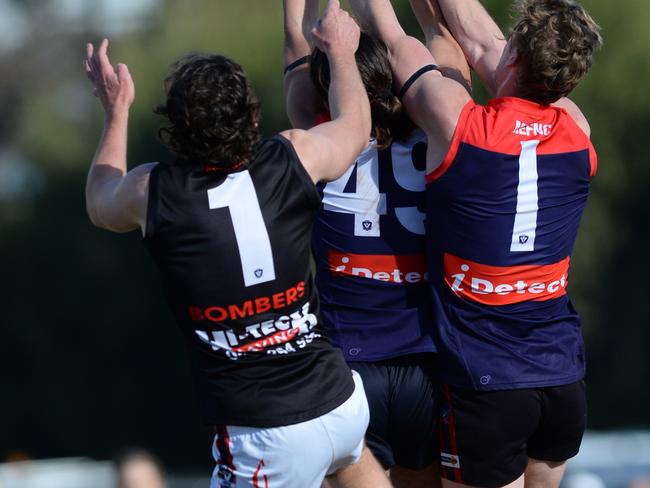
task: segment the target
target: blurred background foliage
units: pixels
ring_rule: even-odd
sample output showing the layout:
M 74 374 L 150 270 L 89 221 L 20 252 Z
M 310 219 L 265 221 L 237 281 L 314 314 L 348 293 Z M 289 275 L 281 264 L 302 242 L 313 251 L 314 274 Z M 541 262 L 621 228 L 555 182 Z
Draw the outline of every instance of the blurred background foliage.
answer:
M 85 2 L 81 0 L 0 0 L 0 68 L 0 270 L 0 459 L 15 450 L 24 450 L 36 458 L 77 455 L 108 458 L 126 444 L 152 447 L 169 466 L 178 469 L 209 468 L 211 431 L 201 425 L 190 380 L 186 352 L 162 297 L 155 270 L 136 232 L 121 237 L 91 227 L 84 210 L 84 178 L 102 127 L 102 114 L 81 67 L 85 41 L 110 36 L 112 60 L 127 63 L 136 83 L 136 99 L 130 118 L 129 164 L 170 158 L 155 137 L 160 124 L 150 109 L 162 100 L 164 77 L 174 59 L 189 51 L 217 51 L 237 59 L 248 72 L 264 106 L 263 131 L 268 136 L 287 127 L 282 90 L 282 48 L 281 3 L 264 0 L 149 0 Z M 650 74 L 647 0 L 584 0 L 584 4 L 602 26 L 605 43 L 589 76 L 573 96 L 589 118 L 600 163 L 574 256 L 570 292 L 582 316 L 587 344 L 590 429 L 649 427 L 650 328 L 644 304 L 650 291 L 646 258 L 650 201 L 646 187 L 650 178 L 646 144 L 650 127 Z M 509 24 L 508 0 L 484 0 L 485 5 L 505 29 Z M 393 1 L 408 32 L 420 36 L 406 0 Z M 486 102 L 485 92 L 476 85 L 477 98 Z

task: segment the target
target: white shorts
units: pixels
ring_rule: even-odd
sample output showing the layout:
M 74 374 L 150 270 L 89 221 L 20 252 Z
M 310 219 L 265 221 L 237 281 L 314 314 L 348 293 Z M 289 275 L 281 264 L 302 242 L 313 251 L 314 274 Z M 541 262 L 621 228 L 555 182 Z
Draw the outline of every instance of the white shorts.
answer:
M 263 428 L 236 426 L 227 426 L 215 435 L 212 451 L 217 464 L 212 476 L 210 488 L 319 488 L 325 476 L 351 464 L 358 462 L 364 445 L 364 437 L 369 421 L 368 405 L 360 376 L 352 370 L 355 388 L 350 398 L 340 406 L 318 418 L 287 426 Z

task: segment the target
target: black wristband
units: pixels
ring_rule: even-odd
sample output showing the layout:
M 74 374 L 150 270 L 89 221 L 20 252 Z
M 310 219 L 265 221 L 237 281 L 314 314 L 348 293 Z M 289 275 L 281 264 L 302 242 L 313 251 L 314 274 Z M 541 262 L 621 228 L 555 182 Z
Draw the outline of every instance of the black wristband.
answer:
M 435 70 L 439 71 L 439 67 L 434 64 L 430 64 L 424 66 L 417 71 L 407 79 L 407 80 L 403 85 L 399 92 L 398 97 L 401 100 L 407 91 L 416 80 L 421 76 L 427 72 Z
M 307 64 L 309 61 L 310 56 L 307 55 L 300 58 L 291 63 L 284 68 L 284 73 L 285 75 L 299 66 L 304 65 L 302 64 Z

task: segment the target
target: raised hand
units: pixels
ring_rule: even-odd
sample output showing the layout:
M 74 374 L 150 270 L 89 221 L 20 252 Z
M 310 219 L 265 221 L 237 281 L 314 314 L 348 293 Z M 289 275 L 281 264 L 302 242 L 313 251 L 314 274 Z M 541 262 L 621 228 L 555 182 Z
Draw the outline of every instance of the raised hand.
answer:
M 103 39 L 96 51 L 92 43 L 86 44 L 86 57 L 83 62 L 86 73 L 90 81 L 93 83 L 94 89 L 93 94 L 99 98 L 106 112 L 111 113 L 118 109 L 128 109 L 134 100 L 135 94 L 135 89 L 133 81 L 126 65 L 119 63 L 115 69 L 111 64 L 107 52 L 109 43 L 108 39 Z
M 329 0 L 326 8 L 322 17 L 312 31 L 313 38 L 317 47 L 328 55 L 335 54 L 341 52 L 349 52 L 353 53 L 358 49 L 360 34 L 360 28 L 347 12 L 341 9 L 339 0 Z

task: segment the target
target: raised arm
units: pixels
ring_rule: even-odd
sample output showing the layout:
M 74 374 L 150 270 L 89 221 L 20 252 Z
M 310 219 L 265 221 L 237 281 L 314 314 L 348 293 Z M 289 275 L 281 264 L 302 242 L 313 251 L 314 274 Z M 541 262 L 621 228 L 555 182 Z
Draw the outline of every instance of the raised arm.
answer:
M 433 171 L 442 161 L 448 149 L 462 109 L 471 99 L 466 89 L 458 82 L 450 78 L 443 77 L 440 71 L 430 68 L 437 62 L 427 48 L 418 40 L 405 34 L 399 23 L 389 0 L 349 0 L 363 27 L 378 35 L 388 47 L 390 60 L 393 71 L 396 92 L 402 94 L 402 99 L 411 118 L 427 135 L 428 142 L 427 157 L 427 172 Z M 428 66 L 424 72 L 419 70 Z
M 312 127 L 316 116 L 324 109 L 319 96 L 310 79 L 308 59 L 312 49 L 311 36 L 311 31 L 315 26 L 319 16 L 319 0 L 283 0 L 284 14 L 284 65 L 285 69 L 284 84 L 287 114 L 291 123 L 294 128 L 308 129 Z
M 495 95 L 498 88 L 495 75 L 507 41 L 501 30 L 478 0 L 437 0 L 450 30 L 462 49 L 469 63 L 489 90 Z
M 459 81 L 471 94 L 471 75 L 469 66 L 462 49 L 449 30 L 438 4 L 437 0 L 410 0 L 411 7 L 425 36 L 425 44 L 433 56 L 444 76 Z
M 89 170 L 86 186 L 86 206 L 89 217 L 94 225 L 116 232 L 124 232 L 145 227 L 149 175 L 154 164 L 142 165 L 127 173 L 127 134 L 129 109 L 134 99 L 134 85 L 126 65 L 118 64 L 115 70 L 111 64 L 107 54 L 108 40 L 104 38 L 96 52 L 92 44 L 87 44 L 87 53 L 84 64 L 87 75 L 94 86 L 94 93 L 100 100 L 105 112 L 104 129 Z
M 301 161 L 314 182 L 335 179 L 342 175 L 366 146 L 370 135 L 371 125 L 369 101 L 357 67 L 354 54 L 358 46 L 360 33 L 359 28 L 352 18 L 345 11 L 341 10 L 338 0 L 329 0 L 323 17 L 312 33 L 316 46 L 327 55 L 330 67 L 330 83 L 328 97 L 329 107 L 332 120 L 317 126 L 307 131 L 295 129 L 280 133 L 291 141 Z

